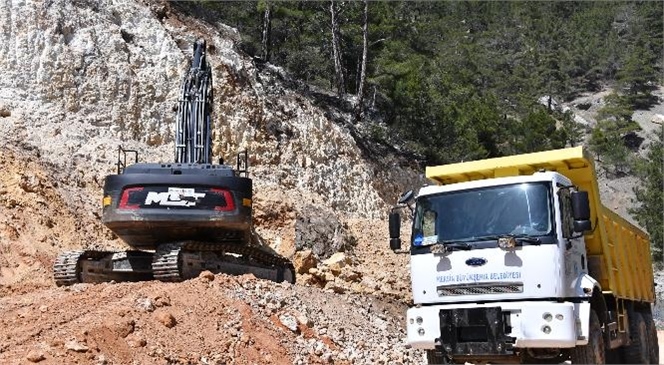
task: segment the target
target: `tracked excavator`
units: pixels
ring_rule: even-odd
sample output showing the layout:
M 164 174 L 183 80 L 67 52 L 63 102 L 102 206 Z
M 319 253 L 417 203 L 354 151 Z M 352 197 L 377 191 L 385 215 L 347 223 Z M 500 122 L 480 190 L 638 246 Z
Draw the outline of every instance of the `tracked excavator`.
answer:
M 246 151 L 238 154 L 235 168 L 222 163 L 212 164 L 211 115 L 213 98 L 211 69 L 206 56 L 206 45 L 204 39 L 194 42 L 191 65 L 182 82 L 175 129 L 175 163 L 138 163 L 138 151 L 118 148 L 117 174 L 106 176 L 104 187 L 102 222 L 108 228 L 133 249 L 128 251 L 82 250 L 64 252 L 57 257 L 54 266 L 54 279 L 57 286 L 86 283 L 153 280 L 179 281 L 195 277 L 205 270 L 236 275 L 251 273 L 257 277 L 275 281 L 295 282 L 295 272 L 291 263 L 268 248 L 256 233 L 252 224 L 252 181 L 248 176 Z

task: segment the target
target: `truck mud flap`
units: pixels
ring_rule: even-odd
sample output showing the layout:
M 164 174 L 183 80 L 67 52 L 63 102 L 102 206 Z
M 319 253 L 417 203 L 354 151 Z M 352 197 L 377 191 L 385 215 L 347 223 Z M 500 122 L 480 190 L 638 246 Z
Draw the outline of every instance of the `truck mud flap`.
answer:
M 512 354 L 512 347 L 514 339 L 504 333 L 511 332 L 504 320 L 501 307 L 488 307 L 486 308 L 469 308 L 446 310 L 441 310 L 439 314 L 441 330 L 441 337 L 442 351 L 451 356 L 491 356 Z

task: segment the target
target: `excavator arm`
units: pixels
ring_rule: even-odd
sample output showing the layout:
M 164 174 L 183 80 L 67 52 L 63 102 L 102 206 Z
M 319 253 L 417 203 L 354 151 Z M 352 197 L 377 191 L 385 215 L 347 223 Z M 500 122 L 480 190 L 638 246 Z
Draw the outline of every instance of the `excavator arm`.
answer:
M 211 163 L 212 156 L 211 133 L 211 120 L 210 116 L 212 107 L 213 97 L 211 68 L 207 61 L 205 41 L 201 39 L 195 42 L 193 48 L 193 56 L 190 68 L 184 77 L 181 86 L 176 125 L 175 142 L 175 163 L 195 163 L 204 164 Z

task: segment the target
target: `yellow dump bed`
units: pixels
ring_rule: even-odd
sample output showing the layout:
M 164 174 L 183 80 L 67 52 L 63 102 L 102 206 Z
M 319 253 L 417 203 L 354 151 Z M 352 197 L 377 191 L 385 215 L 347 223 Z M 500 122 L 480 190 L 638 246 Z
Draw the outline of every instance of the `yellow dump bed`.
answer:
M 591 276 L 598 280 L 604 291 L 609 291 L 619 298 L 650 302 L 654 302 L 653 274 L 649 239 L 646 233 L 602 205 L 592 157 L 581 147 L 563 149 L 430 167 L 426 167 L 426 177 L 442 184 L 447 184 L 473 180 L 520 175 L 529 175 L 540 170 L 556 171 L 568 177 L 580 190 L 588 192 L 591 208 L 591 220 L 594 230 L 584 236 L 588 253 L 588 265 Z

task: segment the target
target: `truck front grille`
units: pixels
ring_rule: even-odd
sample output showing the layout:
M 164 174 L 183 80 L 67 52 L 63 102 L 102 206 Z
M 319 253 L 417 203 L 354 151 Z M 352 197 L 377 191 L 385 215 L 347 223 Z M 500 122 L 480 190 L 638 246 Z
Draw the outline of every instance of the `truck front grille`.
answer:
M 450 285 L 446 286 L 438 286 L 437 291 L 439 296 L 448 296 L 469 295 L 492 294 L 517 293 L 523 293 L 523 283 L 513 282 L 509 283 L 473 284 Z

